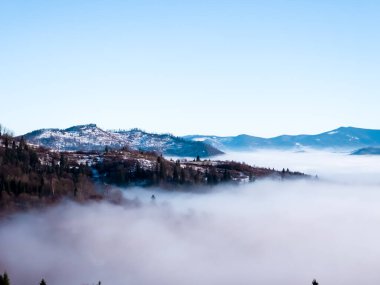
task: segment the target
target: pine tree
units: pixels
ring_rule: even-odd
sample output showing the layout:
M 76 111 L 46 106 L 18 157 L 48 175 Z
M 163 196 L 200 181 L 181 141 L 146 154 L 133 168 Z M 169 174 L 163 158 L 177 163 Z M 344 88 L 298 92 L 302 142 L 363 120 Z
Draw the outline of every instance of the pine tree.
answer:
M 7 150 L 9 145 L 9 140 L 8 136 L 5 136 L 4 141 L 4 145 Z
M 22 151 L 24 149 L 26 145 L 24 137 L 22 136 L 20 140 L 19 147 Z
M 60 159 L 60 171 L 63 172 L 63 171 L 66 167 L 67 163 L 67 160 L 64 154 L 61 154 Z
M 40 285 L 46 285 L 46 283 L 44 279 L 42 279 L 40 283 Z
M 180 179 L 180 183 L 183 184 L 185 183 L 186 179 L 185 169 L 183 168 L 181 168 Z
M 174 166 L 173 173 L 173 181 L 176 182 L 178 181 L 179 173 L 177 167 L 178 166 Z
M 10 281 L 7 273 L 5 271 L 2 278 L 2 283 L 0 283 L 2 285 L 10 285 Z
M 223 175 L 223 181 L 229 181 L 231 180 L 231 176 L 230 172 L 226 169 L 225 168 Z

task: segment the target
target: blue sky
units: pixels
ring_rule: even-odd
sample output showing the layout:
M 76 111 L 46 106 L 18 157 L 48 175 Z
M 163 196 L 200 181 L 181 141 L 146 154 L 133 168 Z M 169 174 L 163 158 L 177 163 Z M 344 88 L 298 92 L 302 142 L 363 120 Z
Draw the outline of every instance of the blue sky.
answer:
M 104 128 L 128 128 L 137 127 L 156 132 L 169 132 L 179 135 L 200 133 L 204 134 L 233 135 L 241 133 L 271 137 L 278 134 L 315 133 L 347 125 L 369 128 L 379 128 L 380 84 L 380 1 L 195 1 L 23 1 L 0 1 L 0 74 L 1 122 L 18 134 L 44 127 L 68 127 L 76 124 L 95 123 Z

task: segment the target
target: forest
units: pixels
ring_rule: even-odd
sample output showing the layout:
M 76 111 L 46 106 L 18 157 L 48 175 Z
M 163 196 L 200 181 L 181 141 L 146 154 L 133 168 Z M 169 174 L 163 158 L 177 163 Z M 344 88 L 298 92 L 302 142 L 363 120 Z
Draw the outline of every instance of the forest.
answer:
M 79 201 L 83 201 L 96 196 L 91 178 L 91 171 L 88 166 L 80 164 L 69 164 L 67 156 L 63 153 L 50 152 L 49 150 L 36 146 L 32 146 L 26 143 L 23 138 L 15 138 L 7 134 L 1 134 L 0 139 L 1 143 L 0 150 L 0 212 L 19 210 L 25 210 L 38 207 L 56 202 L 65 197 Z
M 259 178 L 268 177 L 276 179 L 283 179 L 308 177 L 302 173 L 289 171 L 284 169 L 280 171 L 268 168 L 254 167 L 241 162 L 200 159 L 200 155 L 193 159 L 172 160 L 164 158 L 160 153 L 133 150 L 127 146 L 121 149 L 113 150 L 107 147 L 102 151 L 91 151 L 61 152 L 51 150 L 26 142 L 23 137 L 15 137 L 3 128 L 0 137 L 0 214 L 41 207 L 57 203 L 64 198 L 79 202 L 107 199 L 108 190 L 114 185 L 125 187 L 132 186 L 157 186 L 168 189 L 180 189 L 190 191 L 194 190 L 194 186 L 212 186 L 221 183 L 233 183 L 252 182 Z

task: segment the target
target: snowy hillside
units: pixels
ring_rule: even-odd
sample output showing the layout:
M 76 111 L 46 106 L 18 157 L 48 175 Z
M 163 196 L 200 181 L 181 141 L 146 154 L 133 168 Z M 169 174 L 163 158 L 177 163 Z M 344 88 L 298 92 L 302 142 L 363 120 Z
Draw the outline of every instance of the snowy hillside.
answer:
M 168 155 L 181 156 L 188 156 L 193 157 L 199 155 L 202 157 L 206 157 L 211 155 L 215 155 L 222 154 L 222 152 L 215 148 L 209 145 L 202 142 L 193 141 L 189 141 L 169 134 L 156 134 L 148 133 L 138 129 L 134 129 L 127 131 L 116 131 L 111 133 L 117 136 L 119 140 L 126 142 L 128 146 L 134 149 L 141 149 L 147 151 L 156 151 L 161 152 Z
M 107 146 L 114 148 L 119 148 L 124 146 L 125 142 L 119 140 L 117 136 L 111 133 L 105 131 L 99 128 L 94 124 L 90 124 L 75 126 L 65 129 L 44 129 L 38 130 L 25 134 L 24 138 L 31 143 L 57 150 L 65 151 L 86 150 L 103 150 Z
M 133 149 L 148 151 L 155 151 L 166 155 L 194 157 L 198 155 L 204 157 L 220 154 L 223 153 L 215 148 L 202 142 L 195 142 L 187 140 L 167 134 L 152 134 L 136 129 L 125 131 L 106 131 L 101 129 L 94 124 L 74 126 L 66 129 L 44 129 L 38 130 L 25 134 L 24 138 L 31 143 L 53 149 L 63 151 L 77 151 L 104 150 L 106 146 L 114 149 L 118 149 L 126 146 Z

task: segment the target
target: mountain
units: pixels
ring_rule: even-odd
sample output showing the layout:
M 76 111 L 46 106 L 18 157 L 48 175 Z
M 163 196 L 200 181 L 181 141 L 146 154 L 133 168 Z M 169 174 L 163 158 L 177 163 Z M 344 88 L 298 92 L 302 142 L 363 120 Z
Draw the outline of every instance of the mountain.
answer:
M 148 133 L 138 129 L 134 129 L 126 131 L 104 131 L 95 124 L 74 126 L 66 129 L 44 129 L 38 130 L 28 133 L 22 136 L 30 143 L 43 146 L 52 149 L 62 151 L 92 151 L 90 150 L 100 151 L 104 150 L 106 146 L 113 149 L 120 149 L 124 147 L 128 147 L 136 150 L 155 151 L 166 155 L 194 157 L 198 156 L 205 157 L 224 153 L 210 145 L 201 142 L 191 141 L 168 134 L 156 134 Z
M 330 131 L 315 135 L 284 135 L 271 138 L 263 138 L 244 134 L 236 136 L 225 137 L 213 136 L 192 135 L 183 137 L 177 137 L 170 134 L 155 134 L 142 131 L 138 129 L 111 131 L 105 131 L 93 124 L 75 126 L 65 129 L 43 129 L 34 131 L 24 135 L 24 138 L 31 143 L 53 149 L 64 151 L 77 151 L 104 150 L 106 146 L 113 149 L 119 149 L 126 146 L 133 149 L 148 151 L 154 151 L 172 156 L 194 157 L 198 156 L 205 157 L 222 154 L 222 150 L 246 151 L 260 149 L 291 149 L 300 150 L 309 148 L 320 149 L 329 149 L 351 151 L 369 147 L 380 147 L 380 130 L 376 130 L 347 127 L 343 127 Z
M 305 148 L 326 149 L 352 150 L 364 147 L 375 146 L 380 146 L 380 130 L 365 129 L 350 127 L 341 127 L 341 128 L 315 135 L 284 135 L 271 138 L 262 138 L 243 134 L 241 135 L 229 137 L 207 136 L 195 135 L 185 136 L 184 138 L 191 141 L 201 141 L 222 150 L 236 150 L 240 151 L 260 149 L 301 149 Z
M 116 185 L 124 187 L 133 186 L 152 186 L 173 190 L 178 189 L 192 191 L 192 186 L 196 186 L 196 190 L 199 194 L 200 186 L 215 185 L 222 183 L 245 183 L 264 178 L 281 179 L 309 179 L 313 178 L 298 171 L 281 170 L 252 166 L 242 163 L 231 161 L 191 159 L 182 158 L 177 160 L 167 159 L 154 152 L 146 152 L 126 148 L 97 152 L 66 152 L 52 151 L 48 149 L 29 144 L 24 138 L 15 138 L 8 134 L 0 136 L 0 219 L 12 213 L 32 209 L 39 209 L 56 204 L 60 201 L 66 200 L 81 202 L 107 200 L 117 204 L 127 202 L 119 192 L 109 185 Z M 104 132 L 98 131 L 94 125 L 71 128 L 66 131 L 49 130 L 51 134 L 63 133 L 69 136 L 79 132 L 86 133 L 97 133 L 106 136 Z
M 168 134 L 158 134 L 148 133 L 138 129 L 131 129 L 133 130 L 121 131 L 115 131 L 111 133 L 116 136 L 117 136 L 119 140 L 126 142 L 128 146 L 134 149 L 140 149 L 146 151 L 156 151 L 161 152 L 167 155 L 176 156 L 196 157 L 198 155 L 201 157 L 206 157 L 215 155 L 224 154 L 220 150 L 208 144 L 201 142 L 185 140 L 185 139 Z
M 353 152 L 352 151 L 352 155 L 380 155 L 380 147 L 365 147 L 367 148 L 362 148 L 357 150 Z
M 114 134 L 98 128 L 96 124 L 89 124 L 87 125 L 81 125 L 75 126 L 65 129 L 58 129 L 54 128 L 50 129 L 42 129 L 31 132 L 22 136 L 30 143 L 43 146 L 52 149 L 62 151 L 93 150 L 104 150 L 105 146 L 108 146 L 112 148 L 121 148 L 127 144 L 121 140 Z

